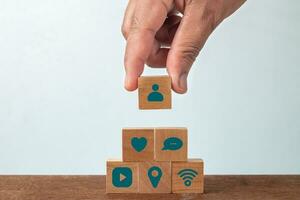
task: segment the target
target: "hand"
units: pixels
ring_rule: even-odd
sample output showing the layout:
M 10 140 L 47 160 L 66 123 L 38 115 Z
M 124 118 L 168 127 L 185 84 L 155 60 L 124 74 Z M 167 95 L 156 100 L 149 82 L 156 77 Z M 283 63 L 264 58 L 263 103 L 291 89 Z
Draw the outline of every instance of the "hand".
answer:
M 137 80 L 144 70 L 144 63 L 154 68 L 161 67 L 166 67 L 168 72 L 171 77 L 173 90 L 178 93 L 185 93 L 187 90 L 187 76 L 192 65 L 209 36 L 216 27 L 221 22 L 239 8 L 246 0 L 130 0 L 127 7 L 122 27 L 122 32 L 127 42 L 124 62 L 126 71 L 125 88 L 130 91 L 137 89 Z

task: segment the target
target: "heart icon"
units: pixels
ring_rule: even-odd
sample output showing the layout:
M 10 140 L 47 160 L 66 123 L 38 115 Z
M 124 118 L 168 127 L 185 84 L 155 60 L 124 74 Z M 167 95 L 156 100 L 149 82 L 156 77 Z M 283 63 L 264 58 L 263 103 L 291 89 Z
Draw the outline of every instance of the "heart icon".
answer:
M 134 149 L 138 152 L 139 152 L 143 151 L 147 144 L 147 139 L 144 137 L 139 137 L 141 138 L 135 137 L 134 136 L 131 140 L 131 144 Z

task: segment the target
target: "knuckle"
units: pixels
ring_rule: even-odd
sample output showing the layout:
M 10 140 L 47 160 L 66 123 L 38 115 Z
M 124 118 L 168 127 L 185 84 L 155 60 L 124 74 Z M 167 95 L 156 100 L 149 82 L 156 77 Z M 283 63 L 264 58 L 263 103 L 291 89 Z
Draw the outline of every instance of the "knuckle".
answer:
M 165 13 L 168 13 L 169 12 L 169 8 L 170 0 L 162 0 L 161 3 L 161 5 L 165 11 Z
M 132 25 L 131 23 L 130 30 L 128 30 L 132 33 L 134 33 L 138 31 L 139 31 L 140 27 L 140 21 L 138 17 L 137 16 L 133 16 L 132 21 Z
M 207 30 L 210 34 L 215 29 L 217 25 L 216 14 L 215 8 L 211 7 L 208 6 L 207 9 L 204 9 L 203 14 L 201 17 L 201 23 L 205 24 L 207 29 L 209 30 Z
M 132 24 L 131 24 L 130 28 L 127 29 L 127 37 L 129 37 L 129 35 L 134 34 L 141 34 L 141 35 L 145 34 L 149 34 L 153 36 L 156 34 L 156 30 L 155 29 L 141 24 L 140 19 L 138 17 L 134 16 L 132 20 Z
M 128 38 L 130 34 L 138 32 L 140 28 L 140 20 L 134 15 L 131 20 L 130 25 L 129 23 L 125 24 L 122 25 L 121 30 L 123 35 L 126 39 Z
M 194 0 L 185 0 L 184 4 L 185 2 L 185 5 L 189 5 L 195 2 Z
M 138 29 L 136 28 L 140 27 L 140 20 L 135 14 L 132 19 L 131 29 Z
M 221 3 L 225 0 L 212 0 L 204 4 L 203 13 L 201 19 L 202 22 L 206 24 L 208 29 L 212 32 L 220 22 L 220 11 L 221 13 L 223 3 Z
M 182 47 L 178 49 L 179 54 L 179 58 L 188 66 L 192 65 L 196 58 L 199 54 L 200 50 L 200 48 L 199 46 L 194 44 L 195 43 L 187 43 L 183 45 L 182 46 Z M 187 68 L 186 70 L 188 70 Z
M 129 34 L 129 29 L 127 25 L 123 24 L 121 28 L 122 35 L 123 35 L 126 40 Z
M 220 10 L 222 10 L 221 6 L 224 4 L 222 2 L 225 0 L 214 0 L 204 1 L 190 0 L 186 0 L 185 4 L 187 5 L 185 6 L 194 6 L 198 8 L 201 14 L 199 19 L 197 19 L 201 22 L 197 25 L 203 29 L 203 26 L 206 27 L 208 32 L 212 32 L 215 29 L 219 22 L 219 16 Z

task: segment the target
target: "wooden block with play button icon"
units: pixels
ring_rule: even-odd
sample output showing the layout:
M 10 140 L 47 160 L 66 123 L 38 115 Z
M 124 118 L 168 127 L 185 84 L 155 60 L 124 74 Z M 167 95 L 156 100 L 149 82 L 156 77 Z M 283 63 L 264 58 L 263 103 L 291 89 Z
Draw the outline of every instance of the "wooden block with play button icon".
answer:
M 138 167 L 139 169 L 138 163 L 134 162 L 124 162 L 116 160 L 109 160 L 111 161 L 107 161 L 107 166 L 106 187 L 106 192 L 109 193 L 138 193 L 139 191 L 139 179 L 138 172 L 139 174 Z
M 153 161 L 154 159 L 154 128 L 124 128 L 122 131 L 122 147 L 123 161 Z

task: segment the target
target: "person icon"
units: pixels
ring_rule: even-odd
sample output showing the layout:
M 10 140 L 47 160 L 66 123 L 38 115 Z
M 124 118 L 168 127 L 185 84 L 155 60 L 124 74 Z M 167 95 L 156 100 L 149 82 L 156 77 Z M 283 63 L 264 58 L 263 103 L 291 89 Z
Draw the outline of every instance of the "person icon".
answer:
M 153 84 L 152 87 L 153 92 L 151 92 L 148 96 L 148 101 L 151 102 L 160 102 L 164 100 L 164 96 L 159 92 L 158 93 L 159 88 L 159 85 L 157 84 Z

